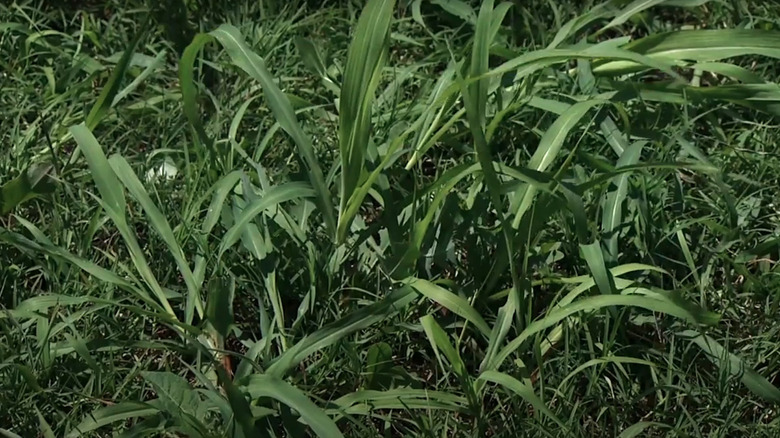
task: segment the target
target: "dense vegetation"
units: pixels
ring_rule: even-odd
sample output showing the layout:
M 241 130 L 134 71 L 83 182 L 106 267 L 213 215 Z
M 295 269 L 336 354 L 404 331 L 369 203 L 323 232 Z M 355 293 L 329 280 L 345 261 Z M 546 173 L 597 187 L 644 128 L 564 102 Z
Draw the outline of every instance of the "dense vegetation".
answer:
M 780 436 L 780 304 L 779 249 L 780 101 L 780 6 L 773 0 L 472 1 L 382 0 L 327 2 L 132 0 L 47 2 L 17 0 L 0 8 L 0 436 L 376 437 L 659 436 Z

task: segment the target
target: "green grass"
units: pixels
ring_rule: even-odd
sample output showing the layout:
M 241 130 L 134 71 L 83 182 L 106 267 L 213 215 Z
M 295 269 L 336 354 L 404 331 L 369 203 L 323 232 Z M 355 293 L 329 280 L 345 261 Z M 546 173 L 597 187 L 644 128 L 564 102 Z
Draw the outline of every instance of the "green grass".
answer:
M 0 436 L 375 437 L 658 436 L 681 437 L 777 436 L 780 432 L 780 332 L 777 325 L 780 245 L 778 123 L 780 112 L 780 8 L 772 1 L 610 1 L 444 2 L 373 0 L 359 3 L 170 1 L 150 12 L 147 2 L 115 0 L 104 5 L 26 1 L 0 6 L 0 134 Z

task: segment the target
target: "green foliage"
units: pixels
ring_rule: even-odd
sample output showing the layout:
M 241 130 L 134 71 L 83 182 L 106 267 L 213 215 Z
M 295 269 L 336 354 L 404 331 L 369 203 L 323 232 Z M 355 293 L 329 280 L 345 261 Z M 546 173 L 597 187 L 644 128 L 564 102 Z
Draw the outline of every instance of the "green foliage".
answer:
M 579 2 L 366 1 L 361 9 L 335 3 L 324 5 L 196 1 L 173 1 L 170 16 L 144 2 L 116 3 L 110 18 L 90 9 L 74 17 L 40 3 L 0 5 L 0 36 L 3 70 L 0 169 L 9 170 L 0 192 L 0 434 L 4 436 L 189 436 L 193 437 L 314 436 L 774 436 L 780 432 L 776 314 L 780 306 L 776 277 L 780 235 L 777 158 L 778 73 L 780 9 L 771 2 L 611 0 L 584 8 Z M 150 13 L 162 27 L 148 26 Z

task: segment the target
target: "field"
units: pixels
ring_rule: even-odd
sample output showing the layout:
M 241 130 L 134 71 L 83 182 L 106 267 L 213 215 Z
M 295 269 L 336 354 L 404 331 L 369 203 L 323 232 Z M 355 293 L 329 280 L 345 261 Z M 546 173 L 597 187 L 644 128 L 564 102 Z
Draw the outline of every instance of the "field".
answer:
M 0 6 L 0 437 L 619 437 L 780 437 L 780 3 L 774 0 L 510 0 L 409 0 L 301 1 L 135 0 L 77 1 L 16 0 Z

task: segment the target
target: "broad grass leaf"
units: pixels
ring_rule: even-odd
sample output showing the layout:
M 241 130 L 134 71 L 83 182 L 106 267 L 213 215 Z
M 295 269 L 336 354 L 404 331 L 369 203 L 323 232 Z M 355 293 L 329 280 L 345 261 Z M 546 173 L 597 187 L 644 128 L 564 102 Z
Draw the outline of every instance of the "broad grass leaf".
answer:
M 780 32 L 754 29 L 709 29 L 707 30 L 686 30 L 655 34 L 640 39 L 624 45 L 621 49 L 639 54 L 652 59 L 675 64 L 690 62 L 706 62 L 747 55 L 757 55 L 775 58 L 780 58 Z M 614 60 L 612 61 L 595 61 L 593 68 L 594 74 L 617 75 L 638 71 L 645 67 L 634 61 L 628 60 Z
M 115 106 L 134 91 L 150 76 L 159 68 L 164 65 L 168 53 L 164 48 L 149 62 L 141 73 L 137 76 L 125 87 L 114 96 L 111 106 Z
M 264 374 L 255 374 L 241 380 L 242 388 L 253 398 L 270 397 L 288 406 L 298 412 L 302 421 L 310 427 L 319 437 L 336 438 L 344 438 L 337 426 L 324 411 L 313 403 L 298 389 L 276 377 Z
M 206 310 L 205 314 L 207 319 L 218 333 L 224 338 L 228 336 L 230 330 L 234 323 L 233 303 L 235 294 L 235 284 L 220 277 L 216 277 L 211 280 L 208 285 L 208 296 Z
M 297 35 L 293 40 L 303 63 L 311 72 L 323 78 L 327 77 L 327 69 L 319 52 L 313 42 L 309 39 Z
M 370 389 L 380 388 L 386 385 L 385 379 L 387 371 L 393 366 L 393 356 L 392 349 L 388 343 L 384 342 L 380 342 L 369 347 L 366 358 L 366 367 L 365 388 Z
M 346 415 L 371 415 L 375 410 L 386 409 L 392 409 L 407 410 L 412 409 L 431 410 L 441 410 L 461 412 L 466 412 L 466 398 L 448 392 L 406 388 L 396 388 L 385 391 L 363 390 L 351 393 L 330 402 L 337 407 L 325 411 L 337 418 Z
M 466 394 L 472 408 L 475 412 L 479 410 L 481 406 L 473 387 L 472 380 L 457 348 L 453 346 L 447 334 L 436 321 L 432 315 L 427 315 L 419 320 L 438 360 L 443 372 L 446 374 L 450 366 L 460 382 L 462 389 Z M 449 362 L 449 367 L 445 366 L 441 358 L 440 351 Z
M 197 99 L 198 93 L 195 83 L 194 73 L 195 63 L 199 53 L 207 43 L 213 39 L 207 34 L 197 34 L 183 52 L 179 62 L 179 81 L 182 97 L 182 104 L 184 113 L 190 125 L 195 131 L 200 141 L 208 150 L 213 151 L 213 141 L 205 130 L 203 123 L 200 117 L 200 111 Z
M 459 354 L 450 341 L 446 333 L 431 314 L 423 316 L 420 320 L 421 325 L 431 345 L 444 373 L 448 373 L 448 368 L 441 359 L 441 352 L 452 367 L 452 370 L 460 379 L 468 376 L 466 368 Z
M 562 147 L 565 140 L 569 133 L 587 113 L 592 108 L 607 102 L 599 99 L 591 99 L 573 105 L 557 118 L 543 136 L 536 150 L 529 161 L 527 167 L 532 170 L 544 172 L 554 161 Z M 529 185 L 524 187 L 516 193 L 513 204 L 517 205 L 512 225 L 515 229 L 519 226 L 523 216 L 531 206 L 536 193 L 536 187 Z
M 56 436 L 53 431 L 51 427 L 46 420 L 38 408 L 36 406 L 35 410 L 38 420 L 41 435 L 45 438 L 55 438 Z
M 128 224 L 126 218 L 126 202 L 122 185 L 97 141 L 91 132 L 83 123 L 69 129 L 84 154 L 89 166 L 91 175 L 101 196 L 97 200 L 107 213 L 121 234 L 135 267 L 164 309 L 171 315 L 176 315 L 164 292 L 154 275 L 148 263 L 134 232 Z
M 611 21 L 600 29 L 597 33 L 598 35 L 604 31 L 613 27 L 621 25 L 637 14 L 647 9 L 665 2 L 667 0 L 634 0 L 623 8 Z
M 616 292 L 614 281 L 606 266 L 600 242 L 598 241 L 588 244 L 580 244 L 579 246 L 582 256 L 585 261 L 598 288 L 602 294 L 611 294 Z
M 607 356 L 607 357 L 592 359 L 580 365 L 571 372 L 562 380 L 558 386 L 559 389 L 565 388 L 565 384 L 584 370 L 591 367 L 607 364 L 623 364 L 625 363 L 630 364 L 645 365 L 652 368 L 656 367 L 655 363 L 646 360 L 622 356 Z
M 65 435 L 66 438 L 76 438 L 84 435 L 106 425 L 121 421 L 125 421 L 132 418 L 144 418 L 158 413 L 159 409 L 148 404 L 139 402 L 124 401 L 110 406 L 100 408 L 85 416 L 84 420 L 76 426 Z
M 441 73 L 433 86 L 425 107 L 422 111 L 415 128 L 416 134 L 414 141 L 413 151 L 406 165 L 406 170 L 410 170 L 427 151 L 437 141 L 458 121 L 465 115 L 465 109 L 461 109 L 442 124 L 442 121 L 456 103 L 457 95 L 453 94 L 442 103 L 440 99 L 449 87 L 455 83 L 455 74 L 460 64 L 451 63 L 446 70 Z
M 618 254 L 618 228 L 621 224 L 622 220 L 622 205 L 627 195 L 628 187 L 628 172 L 614 178 L 612 182 L 616 187 L 608 192 L 603 202 L 602 212 L 601 227 L 605 242 L 609 258 L 612 260 L 617 260 Z M 638 164 L 642 150 L 646 142 L 641 141 L 633 143 L 624 149 L 617 163 L 617 168 Z
M 228 373 L 220 365 L 216 370 L 219 382 L 228 400 L 233 415 L 233 419 L 241 429 L 246 437 L 263 436 L 260 431 L 255 422 L 250 405 L 244 394 L 227 374 Z
M 4 215 L 9 213 L 19 205 L 35 197 L 53 192 L 55 188 L 53 181 L 50 176 L 50 173 L 53 169 L 53 165 L 49 164 L 31 166 L 23 171 L 19 176 L 3 184 L 0 188 L 0 215 Z
M 122 79 L 123 79 L 132 59 L 139 41 L 145 33 L 149 23 L 148 17 L 141 29 L 130 42 L 111 74 L 107 82 L 103 87 L 98 99 L 93 105 L 85 120 L 86 127 L 90 130 L 94 129 L 106 116 L 109 110 L 115 104 L 115 98 L 119 92 Z
M 747 388 L 756 395 L 772 403 L 780 403 L 780 389 L 779 389 L 749 366 L 738 356 L 729 352 L 715 340 L 708 336 L 692 330 L 685 330 L 678 335 L 694 343 L 704 352 L 710 360 L 723 370 L 733 376 L 738 377 Z
M 439 6 L 446 12 L 458 17 L 468 24 L 475 25 L 477 20 L 477 15 L 472 7 L 466 2 L 462 0 L 431 0 L 431 3 Z
M 200 423 L 205 417 L 207 413 L 207 406 L 195 390 L 184 378 L 170 372 L 162 372 L 142 371 L 141 375 L 154 389 L 158 397 L 159 406 L 174 418 L 190 437 L 206 436 L 206 427 Z
M 339 146 L 341 162 L 341 180 L 339 216 L 337 241 L 343 242 L 353 217 L 345 215 L 348 202 L 357 188 L 365 168 L 365 157 L 370 139 L 372 108 L 375 94 L 387 56 L 390 27 L 393 18 L 394 0 L 369 0 L 360 17 L 348 51 L 339 105 Z

